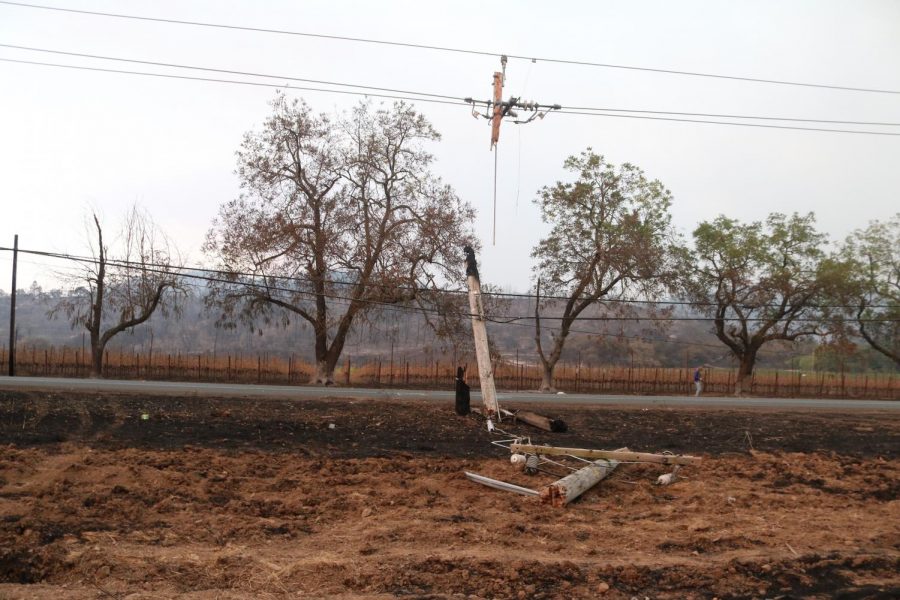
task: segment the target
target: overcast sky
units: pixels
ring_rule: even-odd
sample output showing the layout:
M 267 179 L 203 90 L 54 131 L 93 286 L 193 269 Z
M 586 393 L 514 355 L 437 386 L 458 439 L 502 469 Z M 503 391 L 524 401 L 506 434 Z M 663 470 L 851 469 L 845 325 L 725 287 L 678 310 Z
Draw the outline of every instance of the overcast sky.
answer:
M 48 6 L 482 50 L 539 57 L 537 61 L 509 60 L 506 94 L 560 105 L 900 123 L 900 94 L 870 93 L 754 83 L 552 63 L 542 57 L 900 91 L 900 1 L 609 2 L 471 2 L 139 0 L 45 0 Z M 420 103 L 418 107 L 444 136 L 433 148 L 437 173 L 477 208 L 483 280 L 521 292 L 530 287 L 530 252 L 545 230 L 533 201 L 538 189 L 563 177 L 562 160 L 590 146 L 614 163 L 632 162 L 672 190 L 674 223 L 687 237 L 699 221 L 723 214 L 743 220 L 762 220 L 771 212 L 816 212 L 820 228 L 834 239 L 900 210 L 900 137 L 844 134 L 557 114 L 524 126 L 504 123 L 500 139 L 496 246 L 491 242 L 493 169 L 487 121 L 473 119 L 467 107 Z M 274 88 L 104 73 L 0 62 L 0 246 L 11 246 L 15 232 L 21 248 L 85 254 L 84 216 L 97 209 L 110 231 L 116 229 L 128 205 L 138 201 L 180 246 L 190 265 L 205 261 L 199 247 L 220 205 L 238 194 L 235 154 L 244 132 L 259 126 L 267 115 Z M 488 99 L 496 57 L 82 15 L 0 4 L 0 44 L 271 74 L 276 78 L 227 77 L 284 85 L 286 76 Z M 39 53 L 0 47 L 1 58 L 200 76 L 204 73 Z M 18 286 L 53 285 L 49 261 L 21 255 Z M 333 113 L 349 108 L 360 98 L 330 93 L 287 91 L 305 98 L 315 110 Z M 11 253 L 0 252 L 0 289 L 10 290 Z M 898 132 L 900 127 L 855 126 L 859 129 Z M 806 125 L 849 129 L 853 125 Z

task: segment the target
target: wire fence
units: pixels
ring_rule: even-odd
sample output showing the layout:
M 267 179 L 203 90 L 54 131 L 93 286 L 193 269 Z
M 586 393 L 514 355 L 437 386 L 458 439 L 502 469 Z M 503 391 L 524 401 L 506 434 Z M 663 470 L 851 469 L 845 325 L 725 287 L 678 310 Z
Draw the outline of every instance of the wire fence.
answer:
M 129 352 L 112 350 L 104 354 L 104 375 L 111 379 L 124 379 L 301 385 L 310 382 L 316 366 L 292 355 L 281 356 L 264 353 L 240 354 Z M 888 373 L 844 373 L 791 370 L 757 370 L 743 388 L 750 395 L 769 397 L 851 398 L 900 400 L 900 376 Z M 642 394 L 650 395 L 689 395 L 694 393 L 693 370 L 687 368 L 631 367 L 560 363 L 556 367 L 554 381 L 557 390 L 572 393 Z M 468 382 L 476 390 L 479 384 L 476 365 L 459 365 L 450 359 L 394 360 L 376 357 L 344 359 L 335 369 L 334 380 L 339 385 L 387 388 L 454 389 L 457 366 L 467 366 Z M 83 378 L 91 376 L 90 353 L 85 348 L 24 346 L 16 349 L 16 375 Z M 499 391 L 537 390 L 541 386 L 543 369 L 540 365 L 511 361 L 499 361 L 494 364 L 494 380 Z M 733 369 L 704 369 L 704 395 L 727 396 L 734 393 L 736 374 Z M 8 348 L 0 349 L 0 365 L 8 364 Z

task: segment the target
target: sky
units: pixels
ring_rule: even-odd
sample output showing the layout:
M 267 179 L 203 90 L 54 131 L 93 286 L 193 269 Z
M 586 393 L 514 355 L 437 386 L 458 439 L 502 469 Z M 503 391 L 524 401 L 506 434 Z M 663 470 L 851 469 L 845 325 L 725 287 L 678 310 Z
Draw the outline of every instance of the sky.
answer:
M 46 6 L 459 48 L 537 57 L 509 60 L 505 93 L 552 105 L 900 123 L 900 95 L 769 84 L 547 62 L 548 58 L 900 91 L 900 1 L 608 1 L 516 3 L 383 1 L 34 0 Z M 531 284 L 531 250 L 547 230 L 533 201 L 541 187 L 568 177 L 561 167 L 566 157 L 590 147 L 614 164 L 630 161 L 673 191 L 672 222 L 687 239 L 698 223 L 723 214 L 744 221 L 763 220 L 770 212 L 816 212 L 819 228 L 835 240 L 900 210 L 900 137 L 787 130 L 552 113 L 527 125 L 503 124 L 498 150 L 496 242 L 492 241 L 494 168 L 487 121 L 474 119 L 465 105 L 415 104 L 443 136 L 432 147 L 435 172 L 476 208 L 482 280 L 511 291 L 526 291 Z M 87 253 L 85 219 L 94 210 L 114 232 L 129 206 L 138 202 L 178 246 L 188 265 L 205 264 L 201 244 L 220 206 L 239 194 L 235 153 L 245 132 L 261 126 L 276 88 L 84 71 L 0 61 L 0 246 L 11 247 L 16 233 L 21 248 L 82 255 Z M 335 114 L 355 106 L 361 96 L 291 90 L 287 76 L 488 99 L 498 57 L 77 14 L 0 4 L 0 44 L 270 74 L 273 78 L 240 77 L 26 51 L 0 46 L 0 58 L 264 82 L 306 100 L 317 111 Z M 17 287 L 55 287 L 61 263 L 21 254 Z M 0 289 L 10 290 L 11 255 L 0 251 Z M 808 124 L 801 126 L 900 132 L 900 127 Z

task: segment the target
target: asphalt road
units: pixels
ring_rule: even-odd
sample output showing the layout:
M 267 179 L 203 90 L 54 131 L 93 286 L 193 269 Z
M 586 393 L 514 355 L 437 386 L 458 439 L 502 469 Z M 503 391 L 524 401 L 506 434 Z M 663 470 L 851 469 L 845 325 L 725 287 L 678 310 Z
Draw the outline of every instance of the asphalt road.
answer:
M 441 391 L 311 386 L 288 386 L 212 383 L 80 379 L 0 376 L 0 390 L 26 390 L 131 393 L 190 396 L 264 398 L 343 398 L 418 399 L 430 401 L 453 401 L 453 390 Z M 658 396 L 579 394 L 565 394 L 551 395 L 532 392 L 507 392 L 497 394 L 500 403 L 579 404 L 673 407 L 680 406 L 760 408 L 796 408 L 854 410 L 900 410 L 900 401 L 837 399 L 746 398 L 704 396 L 699 398 L 691 396 Z M 480 403 L 480 393 L 472 389 L 472 403 Z

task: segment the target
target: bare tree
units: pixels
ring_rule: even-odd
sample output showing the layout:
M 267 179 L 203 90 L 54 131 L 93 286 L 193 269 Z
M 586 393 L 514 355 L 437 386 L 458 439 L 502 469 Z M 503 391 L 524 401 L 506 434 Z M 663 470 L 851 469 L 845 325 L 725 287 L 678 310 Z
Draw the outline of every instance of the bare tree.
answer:
M 316 368 L 312 382 L 329 384 L 334 382 L 334 370 L 354 321 L 374 307 L 387 305 L 428 304 L 440 282 L 462 282 L 461 247 L 471 242 L 469 230 L 475 211 L 429 171 L 433 159 L 423 144 L 440 138 L 425 118 L 404 102 L 377 109 L 366 103 L 335 120 L 314 113 L 303 101 L 288 102 L 281 94 L 272 103 L 273 111 L 261 130 L 247 133 L 238 155 L 238 172 L 245 193 L 223 206 L 208 235 L 205 249 L 227 275 L 227 281 L 213 284 L 207 305 L 220 312 L 219 325 L 232 328 L 242 323 L 252 326 L 276 320 L 286 326 L 293 318 L 312 327 Z
M 48 313 L 51 318 L 63 313 L 75 329 L 86 328 L 90 337 L 91 359 L 91 376 L 103 377 L 103 359 L 106 346 L 113 337 L 124 331 L 131 330 L 149 320 L 157 310 L 165 315 L 180 312 L 180 299 L 187 292 L 172 269 L 179 268 L 168 240 L 155 226 L 148 214 L 133 206 L 127 214 L 122 228 L 121 243 L 111 253 L 103 234 L 103 229 L 96 213 L 92 213 L 93 234 L 89 233 L 88 242 L 94 259 L 84 266 L 81 274 L 69 278 L 74 282 L 83 284 L 58 300 Z
M 553 375 L 573 323 L 600 300 L 616 300 L 653 297 L 677 281 L 679 265 L 684 253 L 680 240 L 671 225 L 670 207 L 672 194 L 657 180 L 649 181 L 638 167 L 625 163 L 617 169 L 589 148 L 578 156 L 569 157 L 563 166 L 578 176 L 574 182 L 561 182 L 541 190 L 536 201 L 540 206 L 544 221 L 552 225 L 551 233 L 539 242 L 531 254 L 540 260 L 535 269 L 538 280 L 538 294 L 562 296 L 562 313 L 558 330 L 552 333 L 550 350 L 545 350 L 541 327 L 540 303 L 535 308 L 535 341 L 543 369 L 541 391 L 554 389 Z
M 765 224 L 758 222 L 747 224 L 722 216 L 711 222 L 702 222 L 693 233 L 695 244 L 695 269 L 687 275 L 686 285 L 697 309 L 713 317 L 714 333 L 739 362 L 735 393 L 740 395 L 745 380 L 752 375 L 760 348 L 764 345 L 777 340 L 794 341 L 806 336 L 823 335 L 819 305 L 822 299 L 823 285 L 821 274 L 825 236 L 814 229 L 814 214 L 787 216 L 775 213 L 768 217 Z

